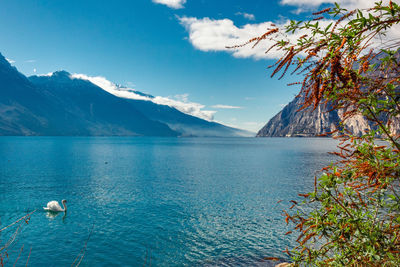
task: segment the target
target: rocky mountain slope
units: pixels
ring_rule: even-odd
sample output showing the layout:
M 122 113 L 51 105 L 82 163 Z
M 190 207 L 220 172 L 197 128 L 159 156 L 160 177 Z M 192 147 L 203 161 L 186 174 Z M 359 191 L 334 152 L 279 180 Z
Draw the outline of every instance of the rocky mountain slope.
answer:
M 41 94 L 47 96 L 47 102 L 42 104 L 55 104 L 62 109 L 63 113 L 59 115 L 55 118 L 59 125 L 59 131 L 61 135 L 69 134 L 70 135 L 129 135 L 133 136 L 137 135 L 152 136 L 176 136 L 180 134 L 174 131 L 164 124 L 150 119 L 143 114 L 123 99 L 115 96 L 103 90 L 97 86 L 85 80 L 71 78 L 69 73 L 64 71 L 59 71 L 50 76 L 33 76 L 28 79 L 37 89 Z M 52 116 L 51 112 L 46 112 L 46 117 Z
M 296 98 L 287 105 L 276 115 L 257 133 L 257 137 L 309 137 L 316 136 L 334 131 L 343 117 L 343 112 L 337 111 L 338 110 L 329 111 L 330 108 L 320 104 L 314 111 L 311 107 L 305 110 L 299 111 L 298 110 L 302 101 L 302 98 Z M 372 126 L 366 119 L 361 116 L 356 116 L 346 121 L 346 128 L 356 135 L 360 135 L 366 132 L 367 130 L 372 128 Z
M 72 77 L 67 71 L 59 71 L 47 76 L 34 76 L 27 78 L 14 67 L 0 54 L 0 135 L 60 135 L 83 136 L 107 136 L 111 135 L 128 136 L 219 136 L 223 137 L 248 136 L 248 132 L 204 120 L 181 112 L 172 107 L 156 104 L 150 101 L 126 99 L 113 95 L 87 80 Z
M 287 105 L 266 124 L 256 135 L 258 137 L 285 137 L 316 136 L 334 131 L 337 127 L 339 123 L 343 118 L 343 110 L 336 111 L 338 110 L 329 111 L 332 109 L 321 104 L 317 109 L 313 110 L 310 108 L 299 112 L 298 110 L 303 100 L 301 97 L 297 97 Z M 361 115 L 357 115 L 345 121 L 345 128 L 354 134 L 360 136 L 369 130 L 377 127 L 368 121 Z M 392 133 L 396 135 L 400 134 L 400 115 L 392 121 L 391 129 Z M 379 55 L 378 57 L 375 57 L 371 63 L 380 64 L 380 60 L 383 55 Z M 400 61 L 400 50 L 394 56 Z

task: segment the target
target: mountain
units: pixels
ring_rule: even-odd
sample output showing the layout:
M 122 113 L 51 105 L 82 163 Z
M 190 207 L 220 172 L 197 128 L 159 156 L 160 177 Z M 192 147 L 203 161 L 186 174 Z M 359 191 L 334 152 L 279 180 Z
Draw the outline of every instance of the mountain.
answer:
M 214 122 L 210 122 L 181 112 L 171 106 L 157 104 L 146 100 L 139 100 L 117 97 L 105 91 L 87 80 L 76 78 L 71 78 L 70 74 L 64 71 L 60 71 L 48 76 L 32 76 L 28 79 L 40 89 L 51 92 L 57 97 L 58 101 L 63 101 L 63 105 L 67 107 L 69 111 L 73 110 L 68 106 L 72 104 L 82 106 L 84 110 L 84 113 L 80 107 L 75 113 L 80 114 L 86 114 L 89 112 L 88 107 L 90 107 L 91 113 L 96 112 L 108 117 L 123 119 L 122 114 L 128 116 L 125 121 L 126 123 L 134 112 L 142 114 L 149 119 L 166 125 L 180 136 L 215 136 L 222 137 L 247 136 L 250 134 L 245 131 L 225 126 Z M 149 99 L 155 98 L 154 97 L 135 90 L 134 93 Z M 120 91 L 126 88 L 119 87 Z M 90 104 L 86 103 L 90 98 Z M 95 90 L 96 95 L 92 94 Z
M 40 133 L 52 135 L 58 134 L 56 125 L 53 125 L 54 122 L 49 119 L 47 115 L 50 114 L 53 116 L 59 113 L 60 109 L 52 103 L 47 101 L 47 97 L 40 92 L 27 78 L 10 65 L 4 57 L 0 54 L 0 135 L 36 135 Z
M 69 73 L 65 71 L 58 71 L 49 76 L 35 76 L 29 77 L 29 81 L 44 95 L 48 95 L 48 102 L 57 103 L 70 118 L 63 123 L 64 127 L 60 132 L 71 132 L 75 135 L 122 135 L 167 136 L 177 136 L 178 134 L 166 125 L 162 123 L 151 120 L 124 100 L 105 91 L 88 81 L 79 79 L 73 79 Z M 57 120 L 64 120 L 64 117 L 58 117 Z
M 150 101 L 121 98 L 110 93 L 87 80 L 74 77 L 66 71 L 55 72 L 51 75 L 25 77 L 0 54 L 0 135 L 60 135 L 83 136 L 107 136 L 111 135 L 128 136 L 221 136 L 225 137 L 240 136 L 249 136 L 248 132 L 232 128 L 185 114 L 171 107 L 154 103 Z M 152 96 L 135 91 L 135 93 L 147 98 Z
M 241 136 L 243 137 L 254 136 L 253 133 L 243 130 L 237 129 L 213 122 L 208 121 L 183 113 L 172 107 L 165 105 L 156 104 L 150 101 L 136 100 L 130 99 L 132 100 L 126 100 L 134 105 L 134 107 L 153 120 L 159 121 L 167 124 L 170 128 L 184 136 L 196 136 L 205 137 L 209 136 L 220 137 L 236 137 Z
M 334 131 L 343 117 L 343 111 L 334 110 L 330 111 L 330 107 L 320 104 L 314 111 L 311 107 L 301 111 L 298 111 L 303 100 L 301 97 L 297 97 L 287 105 L 277 114 L 257 133 L 256 137 L 310 137 L 328 133 Z M 373 127 L 365 118 L 360 115 L 356 115 L 346 121 L 346 128 L 355 135 L 361 135 Z

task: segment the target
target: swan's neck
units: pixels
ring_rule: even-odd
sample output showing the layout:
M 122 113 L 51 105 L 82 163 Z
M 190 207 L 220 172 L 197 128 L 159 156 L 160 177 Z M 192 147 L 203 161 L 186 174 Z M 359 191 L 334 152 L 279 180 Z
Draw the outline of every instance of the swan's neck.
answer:
M 63 201 L 62 203 L 64 210 L 62 211 L 66 212 L 67 210 L 67 206 Z

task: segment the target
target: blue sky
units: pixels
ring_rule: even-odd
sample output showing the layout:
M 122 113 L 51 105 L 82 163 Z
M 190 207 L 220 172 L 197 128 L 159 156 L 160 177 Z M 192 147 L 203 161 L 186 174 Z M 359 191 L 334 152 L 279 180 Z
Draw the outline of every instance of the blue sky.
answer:
M 101 76 L 112 82 L 130 87 L 143 92 L 195 105 L 198 112 L 211 111 L 214 120 L 226 124 L 253 131 L 257 131 L 275 114 L 294 97 L 298 88 L 285 86 L 288 83 L 299 79 L 294 76 L 281 80 L 269 77 L 272 71 L 267 68 L 279 54 L 264 55 L 263 51 L 268 44 L 261 44 L 259 48 L 236 51 L 224 49 L 226 45 L 234 45 L 265 31 L 271 22 L 282 25 L 289 19 L 305 19 L 310 13 L 324 7 L 329 0 L 281 0 L 277 1 L 257 0 L 144 0 L 127 1 L 71 0 L 66 1 L 44 0 L 3 0 L 0 4 L 0 52 L 7 58 L 25 75 L 43 74 L 59 70 L 64 70 L 89 76 Z M 359 6 L 371 0 L 341 0 L 348 7 Z

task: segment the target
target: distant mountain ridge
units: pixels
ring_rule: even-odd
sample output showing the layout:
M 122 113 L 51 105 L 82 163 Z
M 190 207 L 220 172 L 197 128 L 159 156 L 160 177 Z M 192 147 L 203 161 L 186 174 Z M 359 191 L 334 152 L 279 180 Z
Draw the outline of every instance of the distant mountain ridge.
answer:
M 61 135 L 84 136 L 104 136 L 108 135 L 131 136 L 218 136 L 222 137 L 249 136 L 248 132 L 236 129 L 188 115 L 168 106 L 156 104 L 150 101 L 125 99 L 114 95 L 87 80 L 72 77 L 70 73 L 63 71 L 55 72 L 51 75 L 25 77 L 0 54 L 0 135 Z M 135 93 L 147 97 L 152 96 L 135 91 Z

